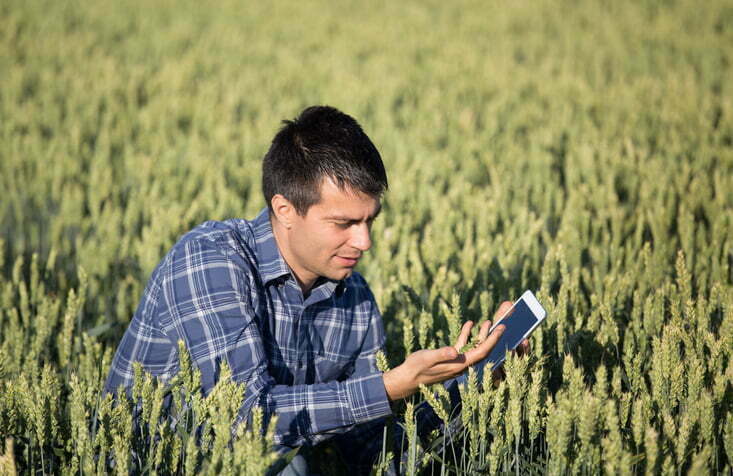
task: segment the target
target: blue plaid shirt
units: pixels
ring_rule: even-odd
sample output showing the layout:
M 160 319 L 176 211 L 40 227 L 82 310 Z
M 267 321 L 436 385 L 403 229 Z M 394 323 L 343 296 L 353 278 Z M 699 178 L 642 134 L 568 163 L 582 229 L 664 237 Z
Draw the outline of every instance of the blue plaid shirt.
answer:
M 371 427 L 391 412 L 381 373 L 376 367 L 375 353 L 383 347 L 385 338 L 381 316 L 374 298 L 364 279 L 357 273 L 339 282 L 320 278 L 306 299 L 281 255 L 273 235 L 266 208 L 252 221 L 233 219 L 222 222 L 207 221 L 184 235 L 154 270 L 135 314 L 116 352 L 105 388 L 111 393 L 121 386 L 128 388 L 134 383 L 133 362 L 141 362 L 145 370 L 166 381 L 179 371 L 178 341 L 183 340 L 201 374 L 203 391 L 206 395 L 216 383 L 220 364 L 227 361 L 235 380 L 247 385 L 239 418 L 245 419 L 254 405 L 262 406 L 266 417 L 277 414 L 276 444 L 290 446 L 312 445 L 331 436 L 345 433 L 361 423 L 372 421 Z

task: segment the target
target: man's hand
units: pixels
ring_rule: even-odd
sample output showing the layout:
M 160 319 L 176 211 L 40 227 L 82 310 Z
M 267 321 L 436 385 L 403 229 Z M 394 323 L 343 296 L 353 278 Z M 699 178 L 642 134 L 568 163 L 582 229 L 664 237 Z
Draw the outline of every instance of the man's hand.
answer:
M 504 326 L 499 324 L 489 336 L 491 321 L 485 322 L 481 327 L 479 334 L 479 344 L 464 353 L 459 352 L 468 342 L 474 322 L 468 321 L 463 326 L 455 346 L 449 346 L 433 350 L 420 350 L 410 354 L 402 364 L 395 368 L 384 373 L 383 378 L 388 398 L 392 401 L 408 397 L 418 390 L 420 384 L 426 385 L 441 382 L 462 373 L 467 367 L 476 363 L 487 357 L 504 331 Z M 497 314 L 503 309 L 504 303 Z

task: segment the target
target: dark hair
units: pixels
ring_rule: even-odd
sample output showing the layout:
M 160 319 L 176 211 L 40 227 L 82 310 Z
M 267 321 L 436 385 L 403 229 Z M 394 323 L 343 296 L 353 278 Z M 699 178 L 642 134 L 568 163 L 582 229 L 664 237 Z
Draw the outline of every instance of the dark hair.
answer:
M 296 119 L 283 121 L 284 125 L 274 138 L 270 147 L 263 160 L 262 190 L 268 206 L 272 212 L 271 198 L 280 193 L 293 204 L 299 215 L 304 216 L 310 207 L 320 201 L 320 186 L 324 178 L 329 177 L 342 189 L 348 188 L 372 196 L 380 196 L 388 187 L 386 172 L 379 153 L 374 145 L 355 119 L 332 107 L 326 106 L 313 106 L 305 109 Z

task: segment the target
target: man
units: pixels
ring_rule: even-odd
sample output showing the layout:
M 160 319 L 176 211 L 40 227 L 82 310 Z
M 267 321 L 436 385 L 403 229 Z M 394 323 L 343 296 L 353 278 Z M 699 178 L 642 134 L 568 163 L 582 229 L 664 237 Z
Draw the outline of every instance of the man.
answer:
M 106 385 L 107 392 L 133 384 L 133 362 L 140 361 L 146 370 L 166 381 L 178 372 L 177 342 L 182 339 L 201 373 L 203 391 L 206 395 L 216 383 L 220 363 L 228 362 L 234 379 L 247 385 L 239 419 L 246 419 L 255 404 L 263 408 L 266 418 L 277 414 L 276 442 L 281 448 L 311 446 L 339 434 L 339 442 L 355 444 L 391 413 L 390 402 L 412 395 L 423 384 L 441 382 L 460 374 L 489 354 L 504 328 L 500 326 L 488 336 L 489 321 L 479 330 L 480 345 L 462 354 L 458 352 L 468 340 L 473 323 L 466 323 L 455 346 L 414 352 L 399 366 L 383 374 L 376 367 L 376 353 L 384 346 L 385 338 L 380 312 L 366 281 L 353 269 L 372 245 L 369 229 L 381 210 L 380 198 L 388 186 L 386 173 L 377 149 L 354 119 L 331 107 L 309 107 L 280 130 L 263 160 L 263 190 L 267 207 L 252 221 L 233 219 L 222 222 L 207 221 L 183 236 L 154 270 L 138 308 L 118 348 Z

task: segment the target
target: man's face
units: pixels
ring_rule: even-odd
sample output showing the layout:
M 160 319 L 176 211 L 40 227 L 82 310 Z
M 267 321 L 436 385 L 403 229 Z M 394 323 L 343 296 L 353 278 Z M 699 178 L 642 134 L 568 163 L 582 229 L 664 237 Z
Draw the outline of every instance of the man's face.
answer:
M 309 208 L 305 216 L 296 215 L 293 219 L 289 237 L 291 260 L 289 264 L 301 281 L 315 280 L 320 276 L 335 280 L 340 280 L 350 276 L 359 259 L 371 246 L 370 230 L 372 222 L 381 211 L 380 199 L 348 189 L 342 190 L 328 178 L 322 182 L 320 193 L 320 201 Z

